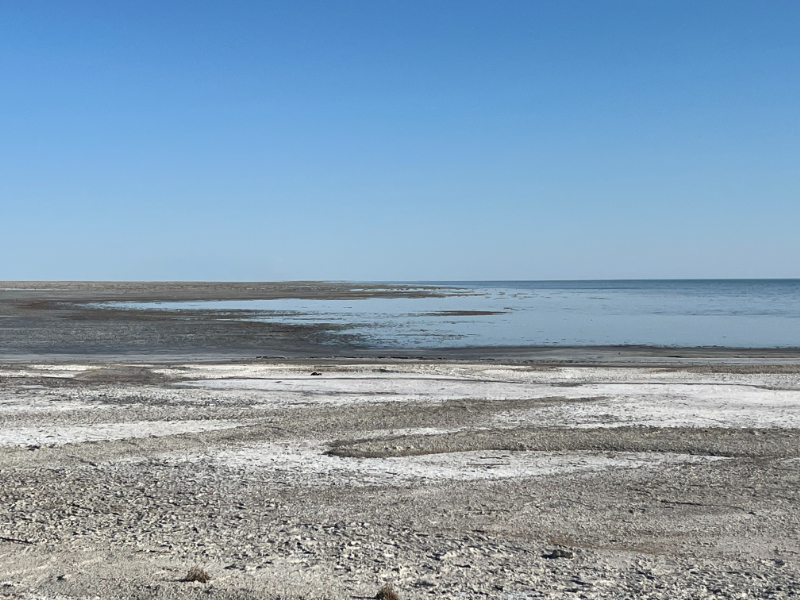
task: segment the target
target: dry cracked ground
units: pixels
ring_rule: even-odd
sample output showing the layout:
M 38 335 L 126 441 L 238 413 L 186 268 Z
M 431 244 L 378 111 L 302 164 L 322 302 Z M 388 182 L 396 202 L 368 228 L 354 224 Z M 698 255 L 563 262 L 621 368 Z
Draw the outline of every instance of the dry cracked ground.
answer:
M 40 599 L 295 598 L 371 598 L 387 582 L 400 598 L 788 598 L 800 595 L 800 373 L 798 366 L 632 367 L 552 367 L 478 362 L 343 360 L 335 361 L 251 361 L 184 364 L 8 364 L 0 367 L 0 598 Z M 209 581 L 185 581 L 192 566 L 207 572 Z

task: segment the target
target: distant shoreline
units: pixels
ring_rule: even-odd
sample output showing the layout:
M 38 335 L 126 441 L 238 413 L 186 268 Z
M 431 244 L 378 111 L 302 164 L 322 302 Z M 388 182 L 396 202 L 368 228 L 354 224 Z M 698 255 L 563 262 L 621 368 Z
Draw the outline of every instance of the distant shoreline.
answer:
M 0 362 L 54 361 L 133 362 L 296 360 L 359 360 L 376 361 L 409 360 L 494 361 L 548 365 L 624 365 L 673 366 L 723 363 L 732 364 L 800 364 L 800 346 L 774 347 L 672 346 L 639 344 L 621 345 L 474 345 L 431 347 L 373 347 L 352 341 L 334 325 L 313 323 L 302 324 L 238 320 L 215 311 L 198 309 L 177 315 L 174 311 L 91 307 L 91 303 L 120 302 L 171 302 L 217 300 L 259 300 L 282 299 L 338 300 L 382 298 L 435 298 L 468 293 L 468 282 L 452 282 L 446 290 L 443 283 L 421 284 L 307 282 L 0 282 Z

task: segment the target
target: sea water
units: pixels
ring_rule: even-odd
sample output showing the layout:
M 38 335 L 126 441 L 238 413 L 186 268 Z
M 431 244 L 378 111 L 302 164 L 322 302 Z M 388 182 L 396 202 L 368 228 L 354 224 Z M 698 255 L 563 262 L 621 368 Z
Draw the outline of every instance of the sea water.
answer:
M 446 289 L 443 297 L 349 299 L 345 300 L 288 299 L 233 301 L 113 303 L 133 309 L 216 310 L 246 320 L 333 326 L 334 336 L 347 336 L 348 341 L 365 346 L 395 348 L 489 346 L 564 346 L 621 345 L 751 347 L 800 347 L 800 280 L 636 280 L 628 281 L 526 281 L 426 282 Z

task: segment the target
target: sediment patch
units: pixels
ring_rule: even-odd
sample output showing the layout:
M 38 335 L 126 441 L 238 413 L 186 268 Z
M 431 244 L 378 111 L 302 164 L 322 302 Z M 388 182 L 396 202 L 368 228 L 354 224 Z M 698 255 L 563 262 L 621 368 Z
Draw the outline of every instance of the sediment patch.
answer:
M 382 458 L 473 451 L 595 452 L 672 453 L 709 456 L 761 458 L 792 458 L 800 456 L 800 430 L 795 429 L 679 428 L 629 427 L 579 429 L 567 428 L 528 428 L 481 430 L 468 430 L 432 435 L 403 435 L 352 441 L 340 440 L 331 443 L 327 454 L 334 456 L 360 458 Z

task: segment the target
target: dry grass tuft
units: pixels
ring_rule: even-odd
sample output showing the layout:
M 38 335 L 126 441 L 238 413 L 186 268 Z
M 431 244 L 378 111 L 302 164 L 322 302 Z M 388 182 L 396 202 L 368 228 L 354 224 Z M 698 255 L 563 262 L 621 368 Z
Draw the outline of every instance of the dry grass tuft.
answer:
M 197 566 L 193 566 L 189 571 L 182 581 L 189 582 L 193 582 L 208 583 L 211 579 L 210 575 L 203 569 Z
M 399 596 L 394 590 L 391 585 L 387 583 L 379 590 L 375 597 L 378 600 L 400 600 Z

